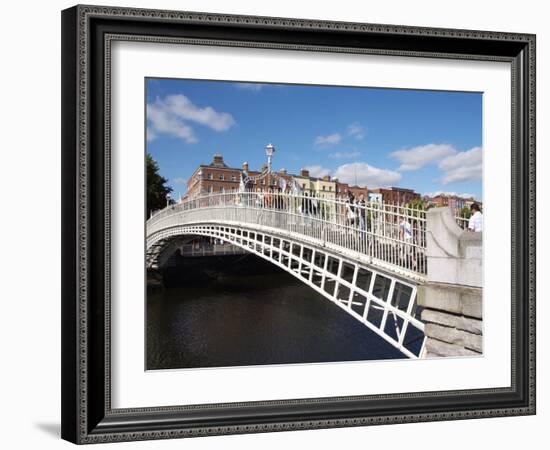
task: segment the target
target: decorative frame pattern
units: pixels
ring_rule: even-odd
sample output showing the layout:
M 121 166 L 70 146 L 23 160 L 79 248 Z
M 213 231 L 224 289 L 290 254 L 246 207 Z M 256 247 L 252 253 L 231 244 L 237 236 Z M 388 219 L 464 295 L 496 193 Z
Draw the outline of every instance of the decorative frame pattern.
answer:
M 63 185 L 62 312 L 62 437 L 75 443 L 90 443 L 351 426 L 535 414 L 535 35 L 309 20 L 90 6 L 76 6 L 62 12 L 62 63 L 63 91 L 62 160 Z M 110 398 L 110 86 L 111 43 L 117 40 L 298 50 L 499 61 L 512 63 L 512 382 L 510 388 L 313 399 L 112 410 Z M 241 38 L 243 29 L 249 38 Z

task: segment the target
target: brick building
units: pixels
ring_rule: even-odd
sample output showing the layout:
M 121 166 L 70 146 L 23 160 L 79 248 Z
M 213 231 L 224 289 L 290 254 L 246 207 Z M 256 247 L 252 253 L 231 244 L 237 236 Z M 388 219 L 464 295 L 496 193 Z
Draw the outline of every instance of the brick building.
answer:
M 420 200 L 421 197 L 420 194 L 411 189 L 402 188 L 396 187 L 392 187 L 388 188 L 380 188 L 372 189 L 372 192 L 376 194 L 381 194 L 383 203 L 394 204 L 407 204 L 414 200 Z
M 345 198 L 348 191 L 353 193 L 357 199 L 362 193 L 367 200 L 373 197 L 386 203 L 406 204 L 415 199 L 420 199 L 420 195 L 412 190 L 398 187 L 369 189 L 365 186 L 351 186 L 347 183 L 343 183 L 327 175 L 323 177 L 311 177 L 308 169 L 302 169 L 299 175 L 289 174 L 284 168 L 277 172 L 256 180 L 252 180 L 246 188 L 255 191 L 259 189 L 264 190 L 280 187 L 280 180 L 284 179 L 289 190 L 293 179 L 300 185 L 301 189 L 309 194 L 314 194 L 321 198 Z M 225 163 L 222 155 L 215 154 L 211 163 L 206 165 L 202 164 L 194 171 L 187 184 L 188 191 L 185 198 L 191 199 L 203 194 L 234 192 L 239 191 L 240 183 L 243 172 L 253 178 L 261 174 L 268 166 L 263 166 L 260 171 L 251 170 L 247 162 L 243 163 L 241 168 L 230 167 Z
M 187 185 L 187 198 L 193 198 L 201 194 L 214 193 L 220 193 L 237 191 L 239 188 L 242 169 L 228 167 L 224 162 L 223 155 L 215 154 L 212 161 L 209 165 L 201 165 L 197 168 L 189 179 Z
M 459 196 L 453 195 L 440 194 L 428 199 L 430 204 L 436 207 L 448 207 L 457 212 L 465 207 L 469 207 L 476 201 L 472 198 L 464 198 Z
M 349 186 L 349 191 L 351 191 L 356 199 L 360 199 L 359 198 L 362 193 L 364 196 L 365 201 L 368 201 L 369 197 L 369 191 L 367 187 L 366 186 L 362 187 L 356 185 L 354 186 Z
M 336 188 L 336 197 L 341 199 L 342 198 L 347 195 L 347 193 L 349 189 L 349 184 L 340 182 L 336 179 L 335 178 Z

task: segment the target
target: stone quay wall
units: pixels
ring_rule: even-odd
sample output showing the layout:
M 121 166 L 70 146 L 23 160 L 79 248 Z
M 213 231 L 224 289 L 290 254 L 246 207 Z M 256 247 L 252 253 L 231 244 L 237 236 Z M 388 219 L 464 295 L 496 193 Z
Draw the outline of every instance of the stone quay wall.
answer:
M 482 291 L 482 234 L 463 230 L 456 223 L 450 208 L 435 208 L 427 211 L 427 272 L 428 282 L 418 288 L 417 301 L 422 308 L 421 319 L 425 324 L 426 345 L 423 357 L 472 356 L 480 356 L 483 352 L 483 314 Z

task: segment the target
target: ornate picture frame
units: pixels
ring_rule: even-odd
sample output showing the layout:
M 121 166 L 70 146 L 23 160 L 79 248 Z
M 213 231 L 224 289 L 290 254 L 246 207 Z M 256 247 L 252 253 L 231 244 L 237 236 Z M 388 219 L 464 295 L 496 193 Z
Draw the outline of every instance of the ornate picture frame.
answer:
M 535 414 L 535 36 L 529 34 L 443 29 L 355 23 L 91 6 L 76 6 L 62 12 L 62 437 L 77 444 L 337 427 Z M 160 45 L 184 43 L 197 45 L 360 54 L 506 62 L 511 65 L 512 141 L 511 204 L 512 230 L 511 287 L 511 386 L 478 389 L 277 400 L 230 403 L 194 404 L 117 409 L 112 407 L 111 308 L 111 171 L 111 45 L 118 41 L 148 42 Z

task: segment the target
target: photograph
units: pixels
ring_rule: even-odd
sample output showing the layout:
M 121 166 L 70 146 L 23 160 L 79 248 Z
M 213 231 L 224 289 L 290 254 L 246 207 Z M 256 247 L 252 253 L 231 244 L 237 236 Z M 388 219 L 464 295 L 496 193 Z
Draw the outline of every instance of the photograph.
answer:
M 145 319 L 145 370 L 189 369 L 388 360 L 483 357 L 483 92 L 403 89 L 371 86 L 345 86 L 147 77 L 145 81 L 144 130 L 144 171 L 146 175 L 146 203 L 144 207 L 146 292 Z
M 542 15 L 522 14 L 519 8 L 495 16 L 493 5 L 442 12 L 435 1 L 424 8 L 403 1 L 400 8 L 375 3 L 366 8 L 290 2 L 244 8 L 221 2 L 210 5 L 165 2 L 154 9 L 139 1 L 135 6 L 63 5 L 55 35 L 60 50 L 61 80 L 47 79 L 60 93 L 58 122 L 62 157 L 38 161 L 32 179 L 59 178 L 60 210 L 56 220 L 15 220 L 16 227 L 61 226 L 61 265 L 45 264 L 46 269 L 61 268 L 61 278 L 38 272 L 60 285 L 61 304 L 47 322 L 40 310 L 36 321 L 47 323 L 60 354 L 50 372 L 61 395 L 61 438 L 75 444 L 165 440 L 211 436 L 214 442 L 231 439 L 239 449 L 247 438 L 252 448 L 300 448 L 314 436 L 336 436 L 316 441 L 330 449 L 344 441 L 386 446 L 389 428 L 397 446 L 461 448 L 473 440 L 485 446 L 500 442 L 521 448 L 525 433 L 514 433 L 513 423 L 535 436 L 542 421 L 537 415 L 536 290 L 536 145 L 538 47 L 545 32 Z M 44 136 L 53 128 L 39 121 L 36 133 L 12 133 L 14 138 Z M 22 257 L 16 267 L 27 268 L 29 253 L 19 248 L 7 253 Z M 55 173 L 46 164 L 60 159 Z M 411 434 L 430 437 L 412 442 Z M 24 89 L 8 89 L 16 98 Z

